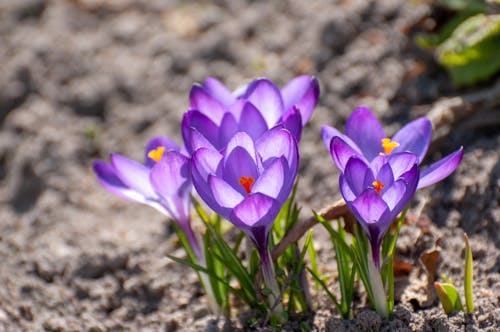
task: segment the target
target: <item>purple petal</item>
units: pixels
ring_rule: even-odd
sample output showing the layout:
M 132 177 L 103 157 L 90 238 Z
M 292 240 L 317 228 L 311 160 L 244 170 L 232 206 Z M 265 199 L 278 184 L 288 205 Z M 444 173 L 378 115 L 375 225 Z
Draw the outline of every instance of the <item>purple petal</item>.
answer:
M 359 154 L 352 146 L 345 142 L 342 138 L 336 136 L 332 138 L 330 145 L 330 152 L 333 160 L 342 173 L 344 172 L 347 163 L 351 157 L 356 157 L 360 159 L 365 162 L 366 161 L 362 154 Z
M 208 182 L 208 176 L 211 174 L 216 174 L 220 163 L 223 157 L 219 152 L 213 149 L 205 148 L 200 148 L 193 154 L 192 159 L 192 169 L 198 173 L 201 177 L 204 182 Z
M 150 179 L 152 185 L 157 194 L 163 197 L 178 195 L 182 187 L 189 183 L 189 159 L 178 152 L 172 151 L 166 153 L 162 159 L 158 162 L 155 165 L 151 170 Z
M 272 207 L 275 205 L 273 199 L 262 194 L 257 193 L 249 196 L 233 209 L 231 219 L 237 226 L 249 229 L 253 227 L 268 225 L 273 223 L 277 214 L 276 209 Z
M 298 109 L 294 106 L 291 110 L 288 111 L 283 115 L 282 122 L 285 128 L 289 130 L 296 140 L 298 142 L 300 141 L 302 129 L 302 121 L 301 114 Z
M 416 164 L 418 164 L 418 158 L 415 154 L 407 152 L 403 152 L 399 153 L 392 153 L 386 158 L 391 167 L 393 173 L 394 179 L 398 179 L 402 174 L 407 172 Z
M 224 180 L 216 176 L 211 175 L 208 182 L 213 196 L 216 202 L 223 208 L 232 209 L 244 199 L 244 196 L 237 191 Z
M 224 168 L 222 176 L 224 180 L 228 182 L 235 190 L 239 191 L 242 195 L 246 195 L 246 190 L 244 186 L 239 182 L 242 177 L 252 177 L 255 181 L 258 177 L 257 166 L 255 160 L 249 153 L 249 152 L 242 147 L 238 146 L 232 150 L 230 154 L 225 158 L 224 163 Z
M 145 157 L 145 165 L 150 168 L 154 166 L 155 165 L 155 161 L 149 157 L 148 156 L 149 152 L 161 146 L 165 147 L 165 152 L 170 151 L 180 151 L 180 148 L 176 142 L 166 137 L 158 136 L 151 139 L 146 146 L 144 159 Z
M 247 151 L 249 155 L 252 159 L 254 164 L 258 163 L 257 162 L 255 144 L 253 140 L 247 133 L 243 132 L 237 132 L 228 143 L 225 152 L 226 159 L 232 152 L 235 148 L 239 147 Z
M 217 173 L 219 166 L 219 164 L 223 157 L 216 150 L 205 148 L 200 148 L 193 154 L 191 164 L 191 171 L 194 187 L 202 199 L 215 211 L 219 205 L 216 203 L 208 184 L 209 176 Z
M 236 99 L 228 88 L 218 80 L 214 78 L 210 77 L 204 80 L 203 86 L 208 93 L 222 104 L 227 107 L 234 103 Z
M 131 189 L 117 177 L 114 170 L 111 165 L 108 164 L 101 160 L 98 160 L 93 163 L 93 169 L 101 186 L 113 194 L 117 196 L 130 201 L 142 203 L 146 203 L 147 199 L 141 194 Z
M 190 128 L 189 131 L 189 141 L 186 141 L 186 148 L 188 152 L 192 154 L 192 153 L 200 148 L 207 148 L 217 150 L 217 149 L 212 143 L 208 141 L 204 135 L 194 128 Z
M 351 115 L 347 121 L 346 126 L 346 135 L 350 137 L 357 145 L 361 150 L 366 159 L 370 161 L 377 156 L 383 151 L 381 140 L 386 137 L 381 124 L 369 109 L 365 107 L 358 107 Z
M 259 110 L 266 121 L 268 129 L 269 128 L 273 127 L 281 117 L 284 112 L 284 108 L 280 90 L 270 81 L 266 79 L 259 79 L 254 81 L 249 85 L 244 97 L 249 101 Z
M 213 121 L 214 123 L 219 124 L 225 112 L 225 106 L 220 102 L 209 94 L 201 85 L 196 84 L 192 86 L 190 93 L 190 105 L 193 110 L 198 110 Z
M 146 197 L 150 199 L 156 199 L 157 195 L 152 186 L 149 179 L 150 169 L 140 163 L 117 154 L 111 154 L 110 159 L 116 175 L 124 184 Z
M 357 215 L 360 222 L 367 224 L 384 224 L 387 220 L 390 214 L 388 205 L 384 201 L 379 194 L 377 194 L 375 190 L 366 190 L 365 192 L 352 202 L 353 212 Z
M 265 120 L 262 115 L 256 107 L 251 103 L 247 102 L 244 106 L 240 115 L 238 131 L 245 132 L 254 140 L 260 137 L 268 128 Z
M 192 128 L 196 129 L 199 133 L 203 135 L 207 141 L 217 148 L 218 148 L 218 131 L 219 129 L 217 125 L 205 115 L 199 111 L 195 110 L 192 110 L 185 113 L 183 117 L 182 126 L 182 135 L 187 149 L 189 153 L 194 153 L 192 138 Z
M 230 113 L 234 116 L 237 121 L 238 122 L 239 122 L 241 115 L 242 111 L 244 107 L 247 103 L 247 101 L 243 99 L 237 99 L 235 103 L 232 104 L 229 108 L 229 113 Z
M 319 85 L 317 79 L 304 75 L 296 78 L 289 82 L 281 91 L 282 97 L 283 97 L 284 109 L 286 111 L 290 110 L 293 106 L 297 106 L 301 114 L 302 120 L 302 126 L 305 125 L 310 118 L 314 109 L 317 104 L 319 96 Z
M 226 113 L 222 119 L 221 124 L 219 128 L 219 132 L 218 147 L 225 147 L 227 144 L 238 131 L 238 124 L 236 120 L 232 114 L 230 113 Z
M 256 148 L 259 156 L 264 164 L 271 159 L 278 158 L 283 156 L 287 160 L 289 168 L 292 173 L 296 174 L 298 167 L 298 149 L 296 141 L 289 131 L 281 127 L 277 126 L 264 133 L 256 142 Z
M 339 185 L 341 193 L 345 201 L 350 204 L 351 202 L 355 200 L 357 196 L 356 196 L 346 180 L 345 177 L 344 173 L 341 173 L 339 179 Z
M 387 204 L 390 210 L 393 211 L 394 209 L 404 196 L 406 189 L 406 182 L 403 180 L 398 180 L 393 183 L 390 187 L 386 189 L 382 196 L 382 198 Z
M 279 158 L 274 160 L 270 166 L 262 173 L 253 186 L 252 192 L 256 193 L 258 192 L 266 195 L 273 198 L 277 198 L 282 190 L 284 185 L 285 167 L 286 160 Z
M 394 149 L 392 153 L 403 152 L 405 151 L 413 153 L 417 155 L 420 163 L 421 163 L 425 156 L 432 136 L 432 125 L 429 119 L 425 118 L 419 118 L 409 123 L 402 128 L 393 136 L 392 140 L 400 144 L 399 146 Z
M 392 219 L 394 218 L 402 211 L 412 198 L 415 193 L 419 179 L 419 171 L 418 166 L 416 163 L 410 170 L 405 173 L 401 175 L 400 179 L 404 181 L 406 185 L 405 190 L 403 196 L 396 205 L 391 211 L 392 215 Z
M 364 161 L 356 157 L 351 157 L 348 161 L 345 168 L 344 175 L 344 179 L 351 190 L 356 197 L 362 194 L 362 192 L 366 190 L 366 183 L 365 185 L 367 175 L 374 179 L 371 171 Z
M 378 173 L 375 175 L 376 179 L 377 180 L 381 182 L 384 186 L 383 190 L 382 188 L 382 193 L 385 192 L 386 188 L 390 187 L 393 183 L 395 178 L 394 179 L 393 171 L 391 168 L 390 164 L 386 163 L 380 168 L 380 169 Z
M 458 166 L 462 160 L 463 152 L 463 146 L 460 149 L 445 157 L 439 161 L 434 163 L 420 173 L 420 179 L 418 185 L 418 189 L 423 188 L 438 182 L 450 175 Z

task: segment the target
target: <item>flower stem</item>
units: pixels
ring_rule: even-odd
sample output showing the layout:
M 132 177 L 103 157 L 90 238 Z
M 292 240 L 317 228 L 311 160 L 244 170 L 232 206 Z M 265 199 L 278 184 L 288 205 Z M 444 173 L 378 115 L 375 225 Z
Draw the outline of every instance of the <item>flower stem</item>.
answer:
M 368 261 L 368 274 L 370 285 L 373 295 L 373 304 L 377 313 L 383 318 L 389 318 L 388 305 L 387 298 L 380 271 L 376 266 L 375 261 L 374 263 L 373 255 L 369 253 L 367 261 Z
M 272 301 L 269 302 L 272 310 L 274 308 L 274 312 L 280 313 L 283 311 L 281 303 L 281 294 L 275 275 L 274 265 L 271 259 L 271 255 L 267 247 L 259 251 L 261 258 L 261 262 L 263 275 L 265 284 L 267 288 L 271 291 Z

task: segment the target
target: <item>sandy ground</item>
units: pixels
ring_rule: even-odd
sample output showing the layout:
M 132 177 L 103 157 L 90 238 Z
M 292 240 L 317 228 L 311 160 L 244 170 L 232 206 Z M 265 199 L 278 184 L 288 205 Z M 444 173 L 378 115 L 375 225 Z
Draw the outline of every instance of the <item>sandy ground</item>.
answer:
M 398 247 L 399 258 L 412 267 L 399 272 L 397 302 L 394 320 L 384 321 L 366 307 L 361 289 L 354 321 L 342 321 L 322 292 L 313 296 L 317 307 L 307 322 L 314 330 L 341 331 L 449 331 L 500 331 L 500 280 L 499 271 L 500 221 L 499 104 L 477 99 L 477 95 L 498 95 L 499 82 L 495 79 L 468 90 L 456 90 L 429 54 L 418 49 L 412 42 L 413 33 L 422 29 L 432 12 L 428 5 L 402 0 L 372 1 L 251 1 L 85 0 L 2 0 L 0 8 L 0 331 L 215 331 L 224 324 L 210 314 L 194 272 L 167 259 L 164 254 L 182 255 L 171 226 L 155 210 L 121 201 L 99 187 L 91 171 L 91 162 L 114 151 L 141 160 L 145 142 L 154 135 L 167 135 L 180 141 L 180 120 L 187 107 L 190 86 L 208 76 L 217 76 L 232 89 L 262 75 L 282 85 L 299 73 L 319 77 L 322 93 L 316 112 L 304 131 L 301 146 L 301 178 L 298 195 L 304 217 L 339 198 L 337 179 L 338 174 L 320 140 L 320 128 L 325 123 L 341 129 L 351 111 L 361 103 L 372 108 L 391 134 L 407 121 L 425 114 L 432 114 L 441 139 L 435 141 L 425 163 L 430 163 L 464 145 L 465 152 L 462 164 L 451 178 L 416 195 L 408 224 L 403 227 Z M 463 231 L 470 235 L 474 259 L 476 312 L 472 315 L 444 315 L 432 292 L 426 288 L 430 280 L 443 274 L 452 277 L 458 286 L 462 286 Z M 332 275 L 331 289 L 337 292 L 331 243 L 318 232 L 315 237 L 323 272 Z M 427 277 L 420 258 L 438 249 L 440 260 L 435 276 Z M 445 108 L 445 117 L 435 107 L 440 100 L 446 104 L 455 95 L 473 103 Z M 231 329 L 241 328 L 246 324 L 234 316 Z M 288 330 L 297 330 L 298 322 L 291 322 Z

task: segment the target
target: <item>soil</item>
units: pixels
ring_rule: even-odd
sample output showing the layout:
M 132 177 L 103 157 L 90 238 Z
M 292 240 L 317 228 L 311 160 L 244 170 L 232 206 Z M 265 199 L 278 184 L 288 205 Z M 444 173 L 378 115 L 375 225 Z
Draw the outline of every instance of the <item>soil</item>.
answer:
M 91 162 L 115 152 L 140 160 L 148 138 L 162 134 L 180 140 L 180 120 L 187 107 L 190 86 L 208 76 L 216 76 L 233 89 L 255 77 L 265 76 L 282 85 L 298 74 L 316 75 L 321 85 L 321 100 L 301 139 L 301 176 L 298 195 L 303 218 L 339 198 L 336 170 L 319 138 L 323 123 L 342 128 L 350 112 L 360 104 L 368 105 L 382 120 L 390 134 L 410 119 L 429 113 L 442 98 L 467 97 L 498 86 L 498 77 L 470 89 L 456 89 L 428 52 L 418 49 L 413 42 L 414 33 L 432 24 L 433 8 L 424 1 L 266 1 L 72 0 L 2 0 L 0 8 L 0 331 L 212 331 L 245 328 L 244 315 L 234 315 L 232 322 L 224 322 L 211 315 L 194 272 L 167 259 L 166 254 L 183 256 L 170 223 L 151 208 L 126 203 L 101 189 L 91 170 Z M 448 128 L 433 144 L 426 165 L 464 145 L 465 153 L 461 166 L 450 178 L 417 194 L 398 243 L 398 256 L 403 263 L 397 279 L 397 302 L 393 320 L 383 320 L 368 308 L 361 286 L 357 295 L 354 320 L 342 321 L 323 292 L 314 292 L 315 312 L 292 320 L 285 328 L 292 331 L 308 327 L 320 331 L 500 331 L 500 181 L 498 104 L 480 103 L 492 120 L 472 122 L 471 118 L 482 107 L 472 108 L 466 116 L 446 119 L 440 124 Z M 462 292 L 464 246 L 462 238 L 464 231 L 469 234 L 474 258 L 474 295 L 477 307 L 473 314 L 445 315 L 428 284 L 441 274 L 452 278 Z M 331 276 L 331 291 L 338 291 L 331 243 L 317 230 L 314 238 L 323 273 Z M 437 269 L 428 273 L 421 262 L 435 251 L 439 257 Z

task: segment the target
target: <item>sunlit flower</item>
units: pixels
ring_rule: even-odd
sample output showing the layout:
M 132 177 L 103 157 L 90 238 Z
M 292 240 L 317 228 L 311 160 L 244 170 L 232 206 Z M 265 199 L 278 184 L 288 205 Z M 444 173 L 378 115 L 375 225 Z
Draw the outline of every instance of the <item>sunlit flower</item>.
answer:
M 258 139 L 263 133 L 279 124 L 283 126 L 291 132 L 296 140 L 300 140 L 302 128 L 310 118 L 318 100 L 319 94 L 319 86 L 316 79 L 308 76 L 301 76 L 292 80 L 281 90 L 268 79 L 256 79 L 246 86 L 233 93 L 226 88 L 222 83 L 214 78 L 207 78 L 203 85 L 195 84 L 192 88 L 190 94 L 190 110 L 185 113 L 182 124 L 182 132 L 185 144 L 189 153 L 193 153 L 198 147 L 212 147 L 220 151 L 224 148 L 232 137 L 238 132 L 245 132 L 254 140 Z
M 394 153 L 388 156 L 376 156 L 370 164 L 356 156 L 351 157 L 346 163 L 344 171 L 340 176 L 340 190 L 347 204 L 366 232 L 370 241 L 374 264 L 379 267 L 380 246 L 382 239 L 392 222 L 408 203 L 416 191 L 419 178 L 417 156 L 411 153 Z
M 269 232 L 281 208 L 287 199 L 292 189 L 298 169 L 298 151 L 296 141 L 289 131 L 280 127 L 276 127 L 262 134 L 255 142 L 247 132 L 237 132 L 221 152 L 213 148 L 201 147 L 192 155 L 192 173 L 194 186 L 201 197 L 214 211 L 228 220 L 247 234 L 255 244 L 260 256 L 266 283 L 276 297 L 279 295 L 269 254 L 268 247 Z
M 367 107 L 358 107 L 351 115 L 347 121 L 345 135 L 336 129 L 328 126 L 323 126 L 322 133 L 324 143 L 330 151 L 333 159 L 340 171 L 344 172 L 346 164 L 350 157 L 356 156 L 367 163 L 371 162 L 377 157 L 383 155 L 387 156 L 400 152 L 409 152 L 416 155 L 418 164 L 422 163 L 430 143 L 432 134 L 432 124 L 427 118 L 419 118 L 409 123 L 402 128 L 391 138 L 387 137 L 380 123 Z M 426 168 L 420 171 L 420 177 L 418 188 L 427 187 L 447 177 L 458 167 L 463 155 L 463 149 L 461 148 Z
M 200 258 L 200 249 L 190 224 L 190 194 L 192 187 L 191 177 L 189 171 L 189 158 L 180 152 L 180 147 L 170 139 L 162 137 L 156 137 L 149 141 L 145 150 L 145 160 L 144 165 L 138 162 L 117 154 L 110 154 L 110 164 L 100 160 L 94 162 L 93 169 L 100 184 L 108 191 L 120 197 L 130 201 L 146 204 L 153 207 L 174 220 L 186 236 L 195 254 Z

